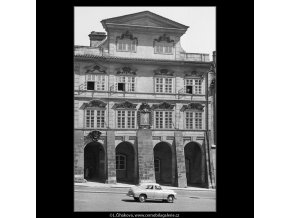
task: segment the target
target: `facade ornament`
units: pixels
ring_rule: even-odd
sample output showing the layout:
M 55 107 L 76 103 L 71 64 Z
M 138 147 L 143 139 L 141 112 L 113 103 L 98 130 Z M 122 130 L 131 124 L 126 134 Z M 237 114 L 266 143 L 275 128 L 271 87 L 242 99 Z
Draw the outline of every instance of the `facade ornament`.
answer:
M 100 66 L 101 65 L 92 65 L 94 66 L 89 66 L 84 68 L 87 69 L 85 73 L 88 74 L 96 73 L 97 74 L 106 74 L 106 72 L 105 68 Z
M 120 40 L 127 39 L 131 40 L 135 40 L 136 42 L 136 46 L 138 43 L 138 38 L 137 37 L 133 37 L 133 35 L 134 34 L 130 33 L 131 32 L 127 30 L 127 31 L 120 36 L 117 36 L 116 39 L 116 45 L 119 39 Z
M 204 105 L 203 105 L 199 103 L 190 103 L 187 105 L 183 105 L 183 106 L 180 110 L 181 112 L 182 110 L 182 112 L 187 110 L 200 111 L 204 111 Z
M 128 101 L 126 101 L 122 103 L 115 103 L 115 106 L 114 104 L 113 109 L 136 109 L 137 104 L 134 104 Z
M 91 131 L 86 137 L 85 135 L 85 139 L 86 143 L 93 142 L 98 142 L 99 139 L 102 133 L 99 131 Z
M 169 69 L 158 69 L 160 70 L 155 70 L 154 73 L 155 76 L 161 75 L 164 76 L 173 76 L 174 74 L 174 72 L 172 71 L 167 70 Z
M 136 71 L 138 70 L 133 70 L 129 67 L 127 66 L 120 69 L 117 69 L 117 76 L 118 74 L 131 75 L 136 75 Z
M 88 103 L 83 103 L 83 105 L 79 108 L 81 109 L 85 109 L 89 107 L 99 108 L 101 109 L 105 109 L 106 107 L 106 103 L 103 102 L 99 100 L 93 100 Z
M 152 125 L 153 118 L 152 116 L 151 107 L 146 103 L 142 103 L 139 108 L 139 109 L 137 113 L 137 121 L 140 129 L 150 129 Z
M 155 41 L 157 42 L 166 41 L 164 42 L 170 43 L 174 43 L 174 40 L 171 40 L 170 37 L 165 34 L 163 34 L 163 35 L 158 38 L 159 39 L 154 39 L 154 43 Z
M 173 110 L 174 106 L 175 105 L 172 105 L 166 102 L 162 102 L 164 103 L 157 104 L 153 104 L 152 106 L 152 110 L 160 109 L 165 110 Z
M 203 79 L 204 77 L 204 72 L 201 72 L 199 71 L 194 70 L 190 72 L 185 72 L 185 77 L 199 77 Z

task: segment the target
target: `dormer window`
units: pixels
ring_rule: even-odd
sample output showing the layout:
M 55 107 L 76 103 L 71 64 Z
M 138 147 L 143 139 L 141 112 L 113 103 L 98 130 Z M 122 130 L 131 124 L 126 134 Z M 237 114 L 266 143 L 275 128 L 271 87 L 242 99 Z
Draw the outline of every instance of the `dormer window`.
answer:
M 117 36 L 116 41 L 116 45 L 117 51 L 128 52 L 136 52 L 137 48 L 137 38 L 132 35 L 128 30 L 127 32 L 121 35 L 122 36 Z
M 132 52 L 136 52 L 136 41 L 134 40 L 118 40 L 117 47 L 117 51 L 123 51 Z
M 156 42 L 155 45 L 155 49 L 154 47 L 155 53 L 164 54 L 172 54 L 173 52 L 173 43 L 166 43 Z
M 170 37 L 165 34 L 161 35 L 163 36 L 158 37 L 160 38 L 154 40 L 153 44 L 154 48 L 154 53 L 161 54 L 173 54 L 174 40 L 170 39 Z

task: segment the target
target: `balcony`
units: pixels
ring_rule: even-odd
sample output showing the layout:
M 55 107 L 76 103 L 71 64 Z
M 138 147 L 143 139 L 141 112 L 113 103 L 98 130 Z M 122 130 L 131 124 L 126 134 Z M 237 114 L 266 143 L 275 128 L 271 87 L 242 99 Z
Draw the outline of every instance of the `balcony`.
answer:
M 180 59 L 186 61 L 193 61 L 206 62 L 210 62 L 209 58 L 209 54 L 195 53 L 180 53 Z

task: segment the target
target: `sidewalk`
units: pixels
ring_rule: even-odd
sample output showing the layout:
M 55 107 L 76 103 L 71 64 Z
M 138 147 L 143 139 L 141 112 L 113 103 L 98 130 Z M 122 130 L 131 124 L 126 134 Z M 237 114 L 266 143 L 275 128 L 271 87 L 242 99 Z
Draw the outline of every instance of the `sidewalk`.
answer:
M 127 188 L 127 189 L 135 185 L 130 184 L 120 183 L 112 184 L 108 184 L 96 182 L 87 182 L 85 183 L 74 183 L 75 187 L 79 186 L 86 187 L 106 188 Z M 178 188 L 180 187 L 167 186 L 161 185 L 161 186 L 163 189 L 178 190 L 199 191 L 215 191 L 215 189 L 209 189 L 196 187 Z

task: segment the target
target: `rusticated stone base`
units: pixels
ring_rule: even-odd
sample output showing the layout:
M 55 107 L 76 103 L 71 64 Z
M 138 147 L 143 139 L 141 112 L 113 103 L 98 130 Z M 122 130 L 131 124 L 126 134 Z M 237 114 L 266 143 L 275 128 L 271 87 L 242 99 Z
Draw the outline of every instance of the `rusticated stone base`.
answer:
M 148 129 L 141 129 L 137 131 L 138 149 L 138 155 L 139 175 L 139 183 L 150 182 L 156 182 L 155 178 L 154 163 L 153 143 L 152 140 L 152 131 Z

